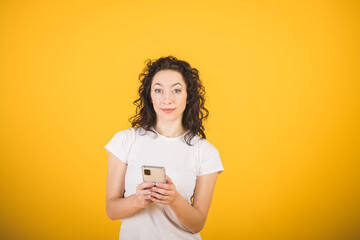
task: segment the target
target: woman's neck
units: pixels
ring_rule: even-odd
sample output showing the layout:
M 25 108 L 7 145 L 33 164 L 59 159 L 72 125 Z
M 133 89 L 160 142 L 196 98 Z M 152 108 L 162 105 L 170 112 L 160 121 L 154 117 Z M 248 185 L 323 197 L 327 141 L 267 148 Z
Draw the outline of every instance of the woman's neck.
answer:
M 172 138 L 180 136 L 186 132 L 181 123 L 180 124 L 177 122 L 169 122 L 163 123 L 157 122 L 155 126 L 154 127 L 155 130 L 162 135 L 167 137 Z

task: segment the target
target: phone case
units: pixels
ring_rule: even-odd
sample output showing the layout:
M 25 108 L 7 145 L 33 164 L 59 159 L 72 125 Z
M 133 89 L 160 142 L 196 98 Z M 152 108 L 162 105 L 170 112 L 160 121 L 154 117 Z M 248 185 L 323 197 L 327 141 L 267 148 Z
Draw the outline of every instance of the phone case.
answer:
M 146 182 L 159 182 L 166 183 L 166 179 L 165 168 L 160 166 L 142 166 L 142 173 L 143 181 Z

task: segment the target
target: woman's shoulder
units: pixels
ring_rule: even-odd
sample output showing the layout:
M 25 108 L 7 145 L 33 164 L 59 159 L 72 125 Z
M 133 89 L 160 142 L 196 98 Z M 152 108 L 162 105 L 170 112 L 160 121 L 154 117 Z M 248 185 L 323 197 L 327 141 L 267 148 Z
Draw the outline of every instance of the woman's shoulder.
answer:
M 217 148 L 211 143 L 206 139 L 202 138 L 200 140 L 200 146 L 202 147 L 199 147 L 205 150 L 210 150 L 217 151 Z
M 129 128 L 117 131 L 114 135 L 114 138 L 117 139 L 119 140 L 117 141 L 128 142 L 133 142 L 136 137 L 137 133 L 138 133 L 139 129 L 132 127 Z
M 219 152 L 217 148 L 205 138 L 198 137 L 196 145 L 198 150 L 199 158 L 202 159 L 207 158 L 213 156 L 219 156 Z
M 220 172 L 224 170 L 223 166 L 221 161 L 219 152 L 215 146 L 207 140 L 205 139 L 201 139 L 199 143 L 199 153 L 200 169 L 198 175 L 199 176 L 215 172 Z
M 135 133 L 136 129 L 132 127 L 130 127 L 130 128 L 117 131 L 115 134 L 117 136 L 121 136 L 125 137 L 133 135 Z
M 150 134 L 150 132 L 145 130 L 144 128 L 140 127 L 130 127 L 130 128 L 118 131 L 115 135 L 122 138 L 128 138 L 134 140 L 136 138 L 145 136 Z

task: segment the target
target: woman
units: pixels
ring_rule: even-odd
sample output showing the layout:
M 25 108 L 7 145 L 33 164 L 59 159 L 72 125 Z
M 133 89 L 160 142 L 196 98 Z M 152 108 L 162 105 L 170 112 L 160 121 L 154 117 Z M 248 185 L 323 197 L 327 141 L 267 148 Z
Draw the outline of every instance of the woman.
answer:
M 153 61 L 149 60 L 139 77 L 141 84 L 139 91 L 139 99 L 133 102 L 137 106 L 135 116 L 130 119 L 133 127 L 117 132 L 105 147 L 109 154 L 108 159 L 108 166 L 106 208 L 108 217 L 113 220 L 118 219 L 122 220 L 119 239 L 201 239 L 199 232 L 204 227 L 218 174 L 224 170 L 217 149 L 205 139 L 203 120 L 207 118 L 208 112 L 204 105 L 204 97 L 205 91 L 199 78 L 198 70 L 187 63 L 172 56 L 168 56 Z M 166 171 L 166 183 L 142 182 L 141 165 L 164 166 Z

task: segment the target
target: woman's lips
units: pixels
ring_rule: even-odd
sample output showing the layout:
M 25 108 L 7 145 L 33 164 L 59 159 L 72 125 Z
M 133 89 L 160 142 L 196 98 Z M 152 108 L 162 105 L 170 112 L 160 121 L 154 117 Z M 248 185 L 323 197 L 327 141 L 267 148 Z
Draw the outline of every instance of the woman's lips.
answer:
M 161 108 L 162 111 L 166 113 L 170 113 L 174 111 L 176 109 L 174 108 Z

